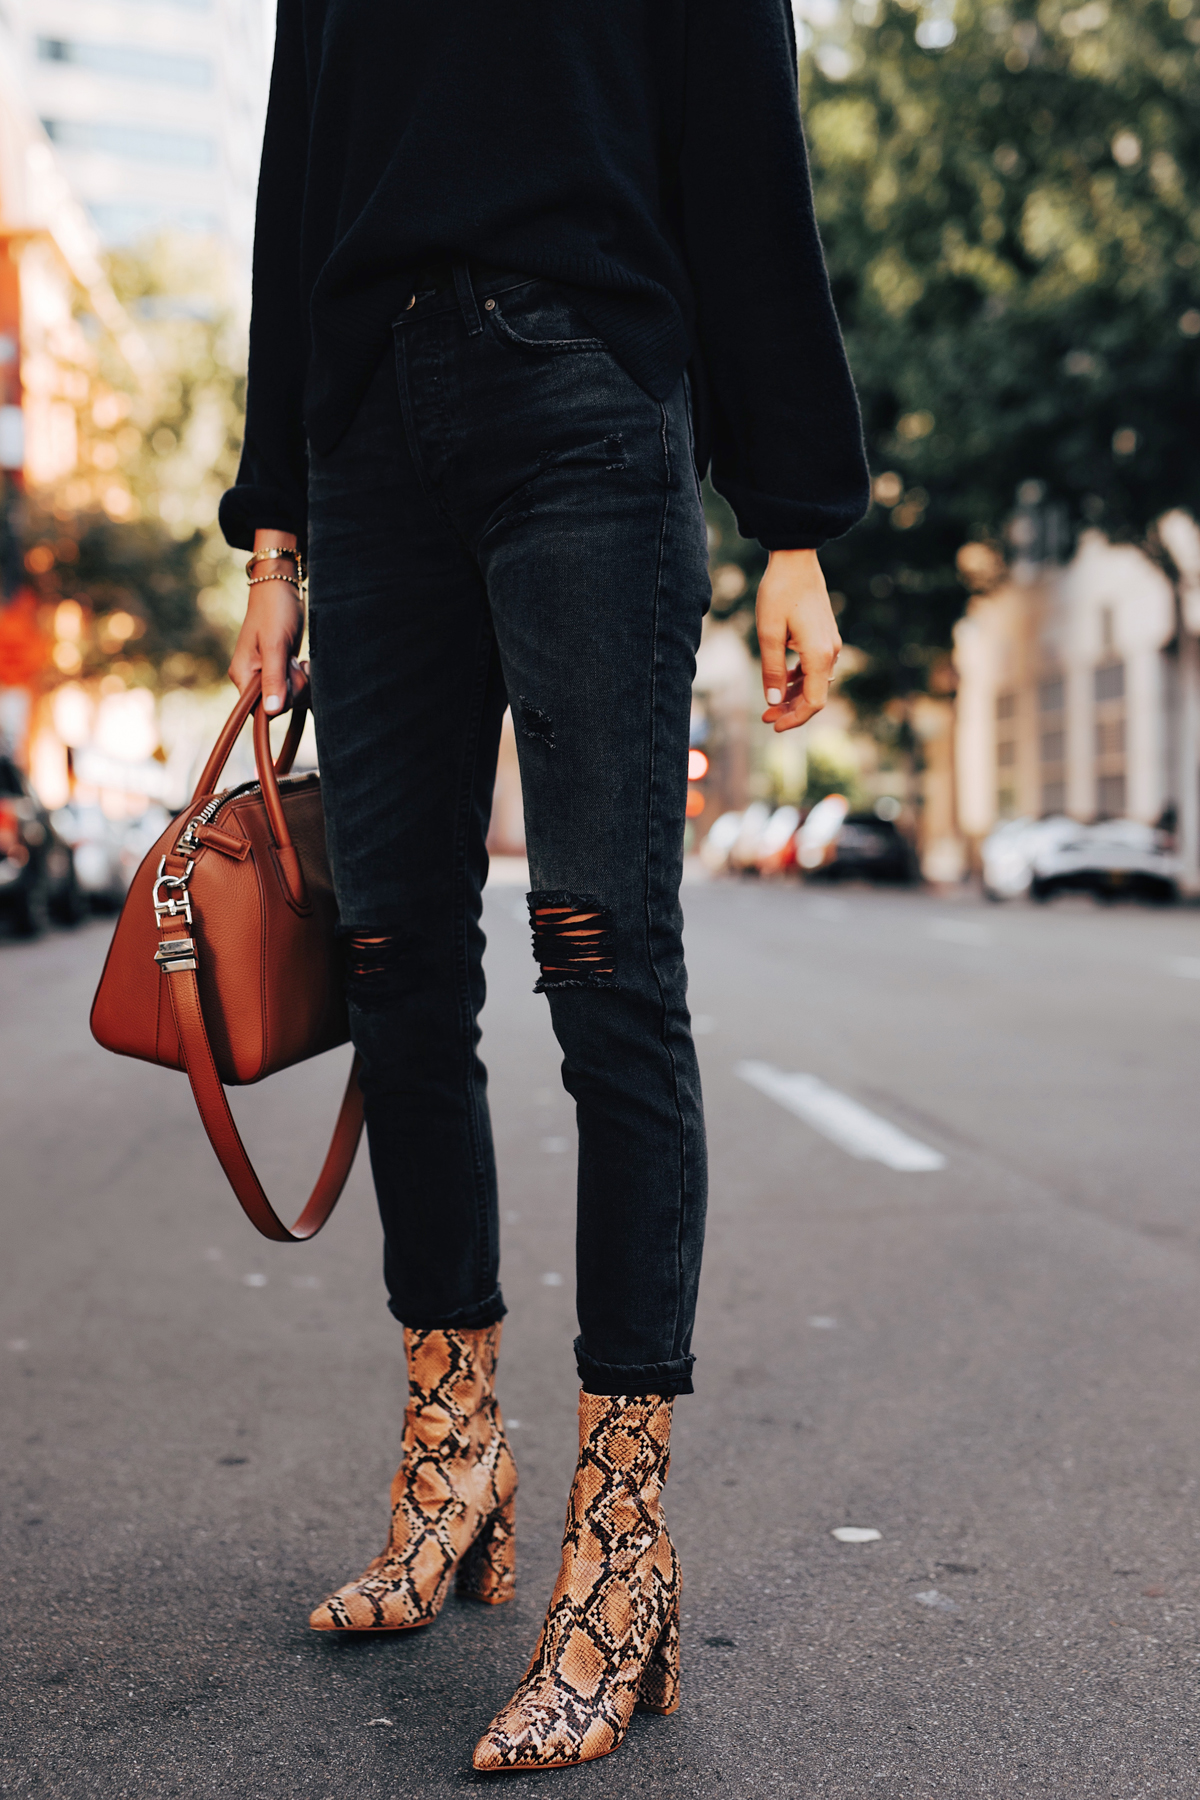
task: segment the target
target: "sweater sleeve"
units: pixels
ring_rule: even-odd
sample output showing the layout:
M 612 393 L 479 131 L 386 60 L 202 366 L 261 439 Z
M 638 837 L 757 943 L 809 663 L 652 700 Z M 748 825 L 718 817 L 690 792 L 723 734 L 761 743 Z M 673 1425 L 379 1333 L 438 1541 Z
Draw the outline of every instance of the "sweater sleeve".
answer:
M 741 531 L 769 548 L 814 548 L 854 526 L 869 504 L 869 482 L 857 401 L 833 304 L 816 222 L 799 109 L 796 45 L 789 0 L 688 0 L 686 91 L 680 176 L 685 255 L 696 296 L 698 348 L 708 400 L 713 482 L 734 508 Z
M 307 312 L 301 288 L 301 243 L 308 137 L 306 66 L 300 0 L 279 0 L 275 49 L 259 181 L 252 277 L 252 298 L 245 434 L 236 484 L 223 495 L 218 516 L 224 536 L 233 548 L 252 549 L 255 529 L 271 528 L 295 533 L 303 546 L 307 511 L 307 453 L 302 410 L 308 354 Z

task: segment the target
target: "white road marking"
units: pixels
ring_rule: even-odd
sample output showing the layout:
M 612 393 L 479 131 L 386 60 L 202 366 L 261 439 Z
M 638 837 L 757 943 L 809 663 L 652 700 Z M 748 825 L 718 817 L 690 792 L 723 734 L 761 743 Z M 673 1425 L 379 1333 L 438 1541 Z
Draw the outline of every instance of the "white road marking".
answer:
M 946 1166 L 946 1156 L 912 1138 L 850 1097 L 835 1090 L 815 1076 L 803 1073 L 784 1073 L 760 1061 L 743 1061 L 736 1065 L 736 1074 L 856 1158 L 875 1160 L 895 1170 L 911 1172 L 940 1170 Z
M 1200 957 L 1177 957 L 1172 959 L 1169 966 L 1172 973 L 1183 978 L 1200 980 Z
M 831 1534 L 839 1541 L 845 1543 L 862 1543 L 879 1541 L 883 1535 L 878 1529 L 864 1527 L 844 1526 L 833 1529 Z
M 947 918 L 938 918 L 929 922 L 926 927 L 926 935 L 932 939 L 952 943 L 975 946 L 986 946 L 994 943 L 992 933 L 986 926 L 972 921 Z

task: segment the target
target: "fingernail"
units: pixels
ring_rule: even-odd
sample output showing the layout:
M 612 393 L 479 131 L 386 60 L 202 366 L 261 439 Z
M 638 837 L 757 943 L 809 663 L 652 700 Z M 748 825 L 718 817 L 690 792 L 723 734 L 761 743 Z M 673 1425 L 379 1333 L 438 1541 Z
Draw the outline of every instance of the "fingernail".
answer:
M 279 710 L 281 703 L 280 697 L 276 695 L 269 695 L 265 698 L 264 705 L 267 712 L 274 712 Z
M 776 705 L 780 703 L 782 698 L 781 690 L 774 687 L 766 689 L 766 697 L 769 705 Z

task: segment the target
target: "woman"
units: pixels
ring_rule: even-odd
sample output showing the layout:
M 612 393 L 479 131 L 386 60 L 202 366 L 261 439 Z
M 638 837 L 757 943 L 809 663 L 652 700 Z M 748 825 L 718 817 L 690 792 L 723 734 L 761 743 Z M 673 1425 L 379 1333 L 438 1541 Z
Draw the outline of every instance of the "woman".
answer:
M 268 711 L 281 710 L 304 681 L 299 550 L 311 568 L 311 674 L 325 802 L 392 1312 L 404 1327 L 410 1390 L 387 1549 L 312 1614 L 316 1629 L 406 1629 L 433 1620 L 456 1574 L 460 1592 L 494 1604 L 512 1594 L 515 1471 L 493 1397 L 502 1316 L 494 1165 L 476 1020 L 484 997 L 480 903 L 497 742 L 506 704 L 517 724 L 530 862 L 532 940 L 579 1123 L 578 1254 L 580 1445 L 559 1577 L 529 1673 L 474 1751 L 480 1770 L 565 1766 L 615 1750 L 638 1703 L 665 1714 L 678 1705 L 678 1563 L 660 1511 L 674 1396 L 692 1391 L 690 1350 L 706 1203 L 700 1088 L 686 1005 L 679 905 L 692 662 L 709 593 L 698 469 L 706 468 L 771 556 L 757 603 L 767 720 L 782 732 L 821 707 L 840 643 L 815 551 L 865 511 L 867 482 L 858 418 L 814 223 L 797 102 L 796 51 L 788 0 L 522 0 L 441 8 L 420 0 L 281 0 L 258 208 L 246 439 L 240 474 L 221 507 L 228 542 L 252 552 L 250 602 L 230 671 L 240 688 L 260 669 Z

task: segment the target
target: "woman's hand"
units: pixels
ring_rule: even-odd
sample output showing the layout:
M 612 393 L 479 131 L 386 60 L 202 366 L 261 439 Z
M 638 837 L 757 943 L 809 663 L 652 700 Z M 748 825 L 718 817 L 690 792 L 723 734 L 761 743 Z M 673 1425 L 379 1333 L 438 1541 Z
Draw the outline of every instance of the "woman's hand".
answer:
M 761 718 L 779 733 L 800 726 L 822 709 L 842 644 L 816 551 L 810 550 L 773 550 L 758 590 L 756 615 L 764 692 L 768 705 Z M 794 649 L 799 659 L 793 671 L 787 671 L 786 652 Z
M 230 678 L 243 693 L 255 673 L 261 669 L 265 711 L 279 713 L 289 701 L 296 699 L 307 684 L 307 670 L 295 657 L 303 638 L 305 618 L 302 598 L 290 583 L 281 579 L 263 579 L 250 588 L 246 614 L 229 667 Z M 296 537 L 285 532 L 262 530 L 255 532 L 255 552 L 270 548 L 296 548 Z M 255 564 L 255 573 L 268 576 L 274 564 L 269 560 Z

